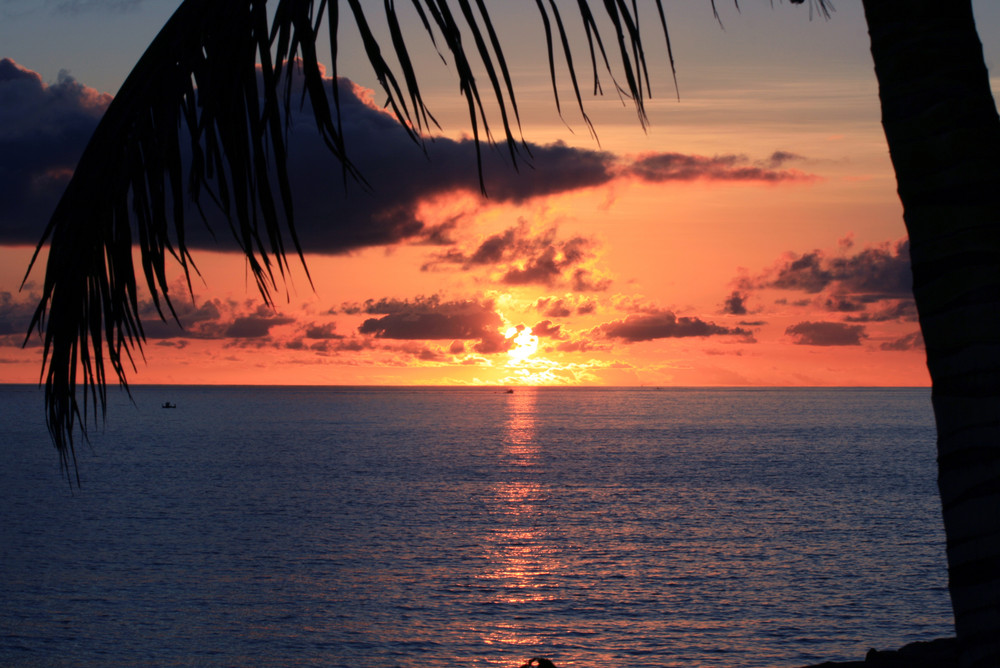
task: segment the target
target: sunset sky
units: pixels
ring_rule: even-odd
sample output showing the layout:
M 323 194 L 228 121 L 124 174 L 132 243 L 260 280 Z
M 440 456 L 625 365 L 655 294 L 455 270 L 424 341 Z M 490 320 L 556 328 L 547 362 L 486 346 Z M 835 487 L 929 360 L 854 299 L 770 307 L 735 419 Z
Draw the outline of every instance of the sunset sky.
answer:
M 570 103 L 570 88 L 561 89 L 565 123 L 554 110 L 540 21 L 533 0 L 491 2 L 508 56 L 532 160 L 515 171 L 498 151 L 489 152 L 485 169 L 489 199 L 481 198 L 464 100 L 417 23 L 410 26 L 411 47 L 420 52 L 424 95 L 443 129 L 420 150 L 382 108 L 383 99 L 345 19 L 340 72 L 349 150 L 373 188 L 342 185 L 340 170 L 319 143 L 310 118 L 297 118 L 291 144 L 298 224 L 314 286 L 299 267 L 275 296 L 275 309 L 264 307 L 241 255 L 232 253 L 224 224 L 191 239 L 199 270 L 192 303 L 179 271 L 172 293 L 184 326 L 161 322 L 150 306 L 144 361 L 130 380 L 140 383 L 310 384 L 575 384 L 677 386 L 925 385 L 929 383 L 912 299 L 903 222 L 879 116 L 878 99 L 860 1 L 838 0 L 830 20 L 812 16 L 808 7 L 764 0 L 718 1 L 722 27 L 706 1 L 665 2 L 678 74 L 679 97 L 675 94 L 654 12 L 646 15 L 647 58 L 655 74 L 646 133 L 603 76 L 605 96 L 585 100 L 598 134 L 596 141 Z M 98 117 L 150 40 L 179 3 L 175 0 L 0 0 L 0 175 L 0 382 L 37 382 L 42 358 L 37 336 L 21 348 L 42 275 L 38 268 L 19 289 L 35 243 Z M 1000 73 L 1000 3 L 984 0 L 974 3 L 988 65 Z

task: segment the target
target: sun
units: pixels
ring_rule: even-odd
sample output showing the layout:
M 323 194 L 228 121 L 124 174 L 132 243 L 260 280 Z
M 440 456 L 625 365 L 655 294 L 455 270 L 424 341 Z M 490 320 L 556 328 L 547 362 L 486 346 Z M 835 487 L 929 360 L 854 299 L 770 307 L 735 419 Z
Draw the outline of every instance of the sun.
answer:
M 512 345 L 508 352 L 510 359 L 510 363 L 516 364 L 524 361 L 538 350 L 538 337 L 532 334 L 531 328 L 527 326 L 520 326 L 516 327 L 510 327 L 505 334 L 505 338 L 512 340 Z

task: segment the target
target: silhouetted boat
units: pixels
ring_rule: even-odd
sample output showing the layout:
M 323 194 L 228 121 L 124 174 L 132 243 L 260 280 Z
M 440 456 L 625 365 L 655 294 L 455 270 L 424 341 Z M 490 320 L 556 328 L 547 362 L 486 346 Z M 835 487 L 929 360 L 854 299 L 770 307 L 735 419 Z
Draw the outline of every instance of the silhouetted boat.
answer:
M 514 389 L 507 389 L 506 392 L 506 394 L 512 394 L 514 393 Z
M 160 406 L 163 408 L 175 408 L 178 406 L 177 405 L 168 401 L 169 402 L 165 402 Z

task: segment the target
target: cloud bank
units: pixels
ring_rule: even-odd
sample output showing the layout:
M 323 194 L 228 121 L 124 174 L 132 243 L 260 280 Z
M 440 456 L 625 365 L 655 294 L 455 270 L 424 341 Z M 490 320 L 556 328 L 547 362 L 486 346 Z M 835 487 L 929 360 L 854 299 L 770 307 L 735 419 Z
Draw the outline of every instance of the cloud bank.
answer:
M 478 195 L 480 186 L 476 168 L 476 145 L 471 139 L 427 138 L 421 146 L 413 142 L 396 120 L 374 103 L 373 93 L 343 78 L 337 80 L 348 152 L 371 187 L 350 181 L 345 187 L 340 166 L 319 139 L 308 107 L 292 110 L 289 148 L 297 231 L 307 253 L 338 254 L 369 247 L 404 243 L 449 243 L 446 230 L 421 218 L 420 204 L 455 193 Z M 110 99 L 64 75 L 56 85 L 45 85 L 38 75 L 7 59 L 0 61 L 0 197 L 0 244 L 36 243 L 88 139 Z M 729 155 L 711 158 L 670 153 L 645 155 L 633 161 L 602 151 L 573 148 L 558 143 L 548 145 L 528 144 L 530 158 L 515 171 L 501 149 L 483 148 L 485 183 L 491 202 L 512 203 L 607 184 L 619 178 L 636 178 L 646 181 L 709 179 L 736 181 L 801 181 L 802 173 L 781 169 L 784 162 L 798 157 L 780 152 L 757 164 L 742 156 Z M 208 205 L 214 237 L 199 225 L 189 225 L 186 238 L 191 247 L 218 250 L 235 249 L 222 217 Z M 509 274 L 508 281 L 544 282 L 552 262 L 540 256 L 537 266 Z
M 38 74 L 23 68 L 10 59 L 0 59 L 0 243 L 7 245 L 19 244 L 30 245 L 36 244 L 85 146 L 104 111 L 110 103 L 112 97 L 80 84 L 67 74 L 61 73 L 58 83 L 47 86 Z

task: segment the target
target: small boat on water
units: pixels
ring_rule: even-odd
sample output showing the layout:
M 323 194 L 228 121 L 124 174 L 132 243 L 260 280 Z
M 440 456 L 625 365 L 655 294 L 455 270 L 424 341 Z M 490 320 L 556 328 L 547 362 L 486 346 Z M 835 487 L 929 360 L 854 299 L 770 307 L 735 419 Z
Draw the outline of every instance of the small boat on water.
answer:
M 506 392 L 506 394 L 514 394 L 514 389 L 507 389 Z
M 175 408 L 178 406 L 174 403 L 168 402 L 161 403 L 161 407 L 166 409 L 167 408 Z

